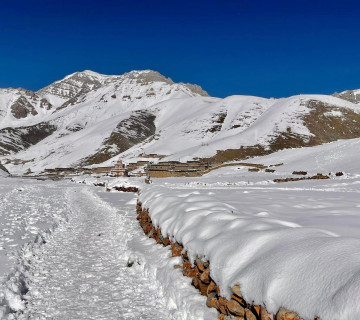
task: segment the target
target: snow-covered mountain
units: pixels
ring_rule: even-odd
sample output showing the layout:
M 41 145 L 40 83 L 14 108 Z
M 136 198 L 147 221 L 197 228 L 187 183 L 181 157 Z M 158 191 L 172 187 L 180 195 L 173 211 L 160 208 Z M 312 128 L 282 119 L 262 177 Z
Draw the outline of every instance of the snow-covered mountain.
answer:
M 193 158 L 206 158 L 223 161 L 263 155 L 286 148 L 317 145 L 336 140 L 360 137 L 360 105 L 333 96 L 317 95 L 303 95 L 279 99 L 268 99 L 250 96 L 231 96 L 224 99 L 211 97 L 198 86 L 175 82 L 154 71 L 146 70 L 129 72 L 119 76 L 108 76 L 89 71 L 74 73 L 36 92 L 27 91 L 23 89 L 4 89 L 0 91 L 0 153 L 10 172 L 41 171 L 47 168 L 113 163 L 118 157 L 129 159 L 137 158 L 141 154 L 157 154 L 173 160 L 187 160 Z

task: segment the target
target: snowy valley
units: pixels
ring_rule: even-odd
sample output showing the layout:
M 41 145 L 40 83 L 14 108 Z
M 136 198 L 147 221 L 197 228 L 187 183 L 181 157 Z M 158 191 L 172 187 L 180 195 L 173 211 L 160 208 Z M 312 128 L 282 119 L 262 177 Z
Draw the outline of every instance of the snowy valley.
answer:
M 360 316 L 360 254 L 358 250 L 360 243 L 360 107 L 356 90 L 332 95 L 299 95 L 280 99 L 248 96 L 212 97 L 198 85 L 176 83 L 155 71 L 146 70 L 111 76 L 88 71 L 74 73 L 36 92 L 20 89 L 0 89 L 0 265 L 0 319 L 111 319 L 246 320 L 358 320 Z M 128 168 L 127 177 L 117 177 L 105 171 L 121 161 Z M 150 166 L 169 172 L 168 178 L 151 176 Z M 195 167 L 206 163 L 206 169 L 194 173 Z

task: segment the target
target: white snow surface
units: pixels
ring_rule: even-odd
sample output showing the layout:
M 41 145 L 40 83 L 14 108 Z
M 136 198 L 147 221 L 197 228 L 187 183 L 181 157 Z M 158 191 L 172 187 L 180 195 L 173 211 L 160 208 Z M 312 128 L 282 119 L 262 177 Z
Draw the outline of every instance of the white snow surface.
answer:
M 68 182 L 60 182 L 25 180 L 2 179 L 0 193 L 6 200 L 8 207 L 1 207 L 1 221 L 4 227 L 1 231 L 6 235 L 3 247 L 14 257 L 3 271 L 3 277 L 0 283 L 0 319 L 176 319 L 180 320 L 217 319 L 216 311 L 206 308 L 205 300 L 190 283 L 192 279 L 184 279 L 181 271 L 173 267 L 181 262 L 181 258 L 171 258 L 171 252 L 145 236 L 136 219 L 136 195 L 127 193 L 106 193 L 103 188 L 96 188 Z M 10 242 L 16 245 L 20 250 L 9 249 Z M 6 254 L 1 256 L 2 262 L 8 258 Z M 14 188 L 9 190 L 9 185 Z
M 221 169 L 219 175 L 213 172 L 207 176 L 193 179 L 154 179 L 154 184 L 143 188 L 140 197 L 144 208 L 149 208 L 150 215 L 155 226 L 159 226 L 164 234 L 183 244 L 191 258 L 198 256 L 210 261 L 211 276 L 221 288 L 222 293 L 229 298 L 231 286 L 239 284 L 244 297 L 248 302 L 266 306 L 269 311 L 275 313 L 281 306 L 296 312 L 305 319 L 313 319 L 317 316 L 324 320 L 355 320 L 360 318 L 360 307 L 358 300 L 360 293 L 360 253 L 357 249 L 360 244 L 359 234 L 360 220 L 360 184 L 358 178 L 344 178 L 319 181 L 306 181 L 282 184 L 274 184 L 268 180 L 256 181 L 256 174 L 230 167 Z M 260 174 L 261 179 L 266 179 L 272 174 L 264 175 Z M 237 177 L 239 184 L 235 183 Z

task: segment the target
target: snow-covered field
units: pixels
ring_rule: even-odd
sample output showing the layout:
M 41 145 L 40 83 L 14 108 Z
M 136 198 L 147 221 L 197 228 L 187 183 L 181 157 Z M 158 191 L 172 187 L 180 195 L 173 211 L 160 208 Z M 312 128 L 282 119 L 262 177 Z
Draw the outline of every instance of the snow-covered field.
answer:
M 0 185 L 1 261 L 0 310 L 4 319 L 115 319 L 216 319 L 216 312 L 206 307 L 204 298 L 190 284 L 191 280 L 182 276 L 181 271 L 173 267 L 181 262 L 181 258 L 170 258 L 170 251 L 145 236 L 136 219 L 135 206 L 137 195 L 132 193 L 106 192 L 104 187 L 94 187 L 93 183 L 104 182 L 107 188 L 134 186 L 142 190 L 139 197 L 145 208 L 149 208 L 152 221 L 175 240 L 184 245 L 191 258 L 202 256 L 210 261 L 211 276 L 221 288 L 222 295 L 229 297 L 229 287 L 239 283 L 245 299 L 250 303 L 263 305 L 274 314 L 281 306 L 296 312 L 305 319 L 319 317 L 323 320 L 358 320 L 360 316 L 358 298 L 360 294 L 360 167 L 357 160 L 358 138 L 311 148 L 285 150 L 248 161 L 267 165 L 281 163 L 273 172 L 249 172 L 247 166 L 235 165 L 215 170 L 201 177 L 154 179 L 150 185 L 146 185 L 143 178 L 76 177 L 71 181 L 39 181 L 32 179 L 1 178 Z M 292 176 L 293 170 L 306 170 L 311 174 L 319 172 L 326 174 L 332 172 L 331 179 L 276 183 L 272 179 Z M 334 176 L 337 171 L 345 172 L 343 176 Z
M 305 319 L 313 319 L 318 316 L 322 319 L 355 320 L 360 318 L 360 307 L 358 300 L 360 293 L 360 254 L 358 250 L 360 243 L 360 183 L 358 167 L 354 165 L 350 176 L 314 181 L 303 181 L 275 184 L 272 180 L 275 174 L 248 172 L 246 167 L 229 167 L 220 169 L 200 178 L 166 179 L 154 179 L 153 185 L 144 188 L 140 196 L 144 208 L 149 208 L 151 218 L 154 224 L 160 227 L 164 235 L 169 234 L 177 242 L 182 243 L 192 258 L 199 256 L 209 260 L 212 277 L 221 288 L 223 295 L 230 297 L 230 288 L 238 283 L 247 302 L 266 306 L 269 311 L 275 313 L 281 306 L 299 313 Z

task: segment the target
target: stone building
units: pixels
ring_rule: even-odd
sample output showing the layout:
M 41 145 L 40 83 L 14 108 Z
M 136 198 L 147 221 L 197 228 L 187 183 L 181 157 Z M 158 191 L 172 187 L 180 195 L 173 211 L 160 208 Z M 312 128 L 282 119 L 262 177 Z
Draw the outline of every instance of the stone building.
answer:
M 155 177 L 159 178 L 162 177 L 179 177 L 183 176 L 192 177 L 200 176 L 206 172 L 210 169 L 209 163 L 202 162 L 196 161 L 190 161 L 186 163 L 182 163 L 177 161 L 168 161 L 166 162 L 160 162 L 156 164 L 149 164 L 147 167 L 146 172 L 149 177 Z
M 122 176 L 128 176 L 128 172 L 121 160 L 119 160 L 111 170 L 110 173 L 111 176 L 119 177 Z

